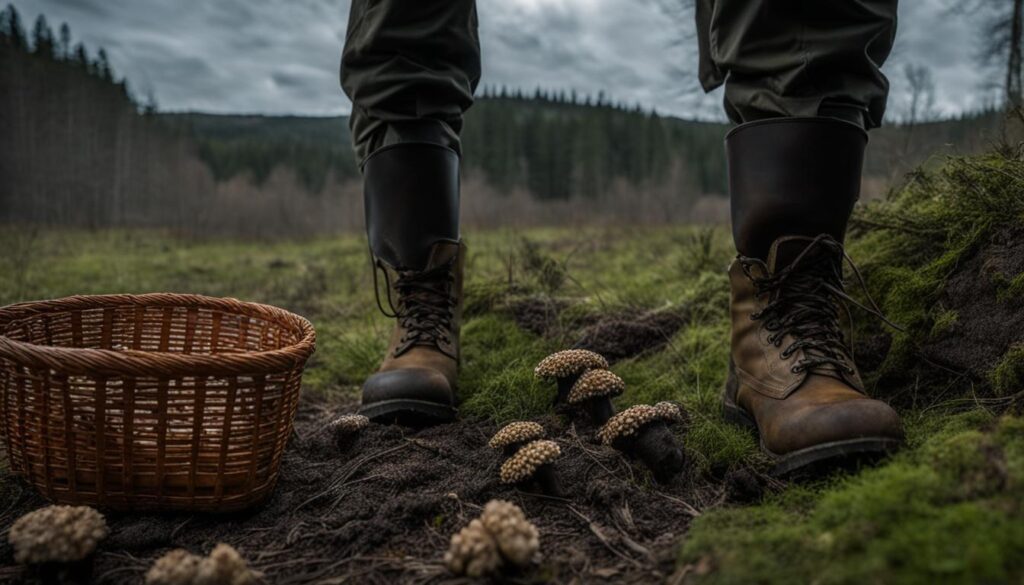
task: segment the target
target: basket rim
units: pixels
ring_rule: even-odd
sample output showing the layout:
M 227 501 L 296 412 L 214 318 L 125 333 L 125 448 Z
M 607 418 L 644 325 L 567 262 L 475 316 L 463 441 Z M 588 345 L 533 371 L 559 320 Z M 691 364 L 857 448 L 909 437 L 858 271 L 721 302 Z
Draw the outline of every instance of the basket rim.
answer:
M 136 294 L 76 295 L 57 299 L 26 302 L 0 307 L 0 358 L 31 367 L 52 370 L 63 374 L 111 377 L 122 376 L 168 378 L 188 376 L 222 376 L 279 373 L 302 365 L 315 350 L 316 334 L 311 322 L 306 318 L 276 306 L 231 298 L 179 293 L 145 293 Z M 8 325 L 15 321 L 57 311 L 115 308 L 128 306 L 202 308 L 258 318 L 297 328 L 301 339 L 287 347 L 271 350 L 235 353 L 201 354 L 185 354 L 144 350 L 117 350 L 47 346 L 11 339 L 4 334 Z

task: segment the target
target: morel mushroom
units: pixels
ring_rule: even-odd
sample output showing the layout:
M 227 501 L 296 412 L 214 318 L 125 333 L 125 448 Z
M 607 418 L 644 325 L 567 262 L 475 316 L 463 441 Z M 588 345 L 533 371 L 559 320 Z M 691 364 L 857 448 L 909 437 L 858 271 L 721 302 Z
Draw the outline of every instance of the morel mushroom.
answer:
M 29 566 L 38 573 L 43 582 L 86 582 L 90 580 L 94 553 L 98 544 L 108 535 L 108 528 L 104 517 L 94 509 L 83 506 L 50 506 L 25 514 L 13 524 L 8 534 L 8 541 L 14 549 L 15 560 Z
M 662 402 L 655 405 L 636 405 L 614 416 L 599 430 L 598 437 L 603 443 L 639 457 L 652 472 L 657 481 L 666 482 L 676 475 L 682 469 L 684 462 L 683 454 L 666 423 L 680 418 L 680 411 L 677 405 L 667 402 Z
M 527 520 L 521 509 L 507 501 L 493 500 L 487 503 L 480 517 L 473 520 L 451 538 L 450 546 L 443 559 L 452 572 L 473 577 L 480 577 L 493 572 L 506 564 L 521 566 L 528 564 L 539 550 L 539 532 L 534 525 Z
M 208 557 L 202 557 L 181 549 L 173 550 L 156 561 L 146 574 L 145 579 L 146 585 L 250 585 L 257 581 L 257 574 L 252 571 L 236 549 L 222 542 L 214 548 Z
M 591 351 L 580 349 L 571 349 L 557 352 L 546 357 L 537 365 L 534 372 L 536 377 L 544 379 L 553 379 L 557 381 L 558 391 L 555 401 L 556 404 L 565 401 L 572 387 L 584 372 L 595 369 L 608 369 L 608 363 L 603 356 Z
M 493 436 L 489 442 L 489 446 L 493 449 L 502 451 L 507 456 L 514 454 L 521 446 L 529 442 L 543 438 L 545 433 L 543 428 L 539 423 L 528 421 L 511 422 L 502 428 Z
M 539 549 L 539 532 L 535 526 L 527 520 L 521 509 L 513 503 L 500 500 L 492 500 L 486 504 L 480 519 L 487 531 L 493 535 L 502 556 L 511 563 L 517 565 L 524 565 L 530 562 Z
M 581 375 L 572 387 L 567 398 L 568 403 L 585 407 L 594 423 L 600 425 L 608 421 L 616 412 L 611 400 L 615 396 L 621 395 L 625 389 L 625 384 L 621 378 L 609 370 L 590 370 Z
M 489 532 L 485 529 L 480 519 L 474 519 L 451 538 L 449 549 L 446 553 L 444 559 L 445 563 L 453 573 L 466 575 L 472 577 L 480 577 L 496 570 L 503 563 L 496 542 Z
M 510 484 L 523 484 L 536 483 L 544 494 L 560 497 L 564 494 L 559 479 L 553 463 L 561 454 L 560 448 L 555 442 L 548 440 L 536 440 L 524 445 L 500 467 L 500 478 L 503 483 Z
M 329 429 L 339 446 L 340 446 L 360 431 L 368 426 L 370 422 L 369 418 L 363 415 L 357 414 L 346 414 L 334 419 L 329 425 Z

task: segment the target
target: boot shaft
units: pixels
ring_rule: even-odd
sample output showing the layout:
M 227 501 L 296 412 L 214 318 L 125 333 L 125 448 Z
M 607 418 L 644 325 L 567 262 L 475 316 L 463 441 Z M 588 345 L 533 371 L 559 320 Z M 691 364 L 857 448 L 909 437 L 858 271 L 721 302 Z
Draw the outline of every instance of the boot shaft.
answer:
M 801 118 L 768 119 L 736 126 L 726 137 L 733 236 L 740 255 L 766 260 L 773 241 L 782 236 L 794 235 L 812 237 L 826 233 L 842 244 L 849 217 L 860 192 L 860 179 L 868 133 L 855 124 L 831 118 Z
M 431 143 L 402 143 L 381 148 L 368 158 L 363 166 L 364 184 L 364 202 L 367 231 L 371 254 L 395 270 L 426 270 L 434 245 L 439 242 L 458 243 L 460 239 L 459 220 L 459 158 L 453 149 Z

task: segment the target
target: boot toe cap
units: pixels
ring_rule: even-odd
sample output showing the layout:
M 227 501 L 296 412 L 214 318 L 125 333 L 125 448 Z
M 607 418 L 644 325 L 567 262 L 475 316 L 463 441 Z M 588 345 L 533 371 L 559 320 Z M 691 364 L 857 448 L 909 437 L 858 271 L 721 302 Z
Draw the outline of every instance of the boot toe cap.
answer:
M 411 422 L 421 419 L 451 420 L 455 416 L 454 401 L 454 390 L 446 377 L 438 371 L 428 368 L 401 368 L 376 373 L 369 377 L 363 385 L 361 411 L 372 419 L 382 419 L 394 417 L 409 418 Z
M 903 433 L 898 414 L 885 402 L 868 398 L 859 398 L 821 405 L 808 406 L 784 419 L 770 434 L 774 440 L 765 443 L 767 448 L 778 455 L 833 442 L 860 439 L 888 439 L 902 441 Z

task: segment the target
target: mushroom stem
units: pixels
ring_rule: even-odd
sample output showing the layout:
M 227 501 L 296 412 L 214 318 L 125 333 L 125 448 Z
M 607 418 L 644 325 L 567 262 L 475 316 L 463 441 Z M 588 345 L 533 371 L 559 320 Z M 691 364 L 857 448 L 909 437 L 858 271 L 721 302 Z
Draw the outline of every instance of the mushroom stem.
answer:
M 682 470 L 684 463 L 684 456 L 668 426 L 664 421 L 657 421 L 638 430 L 636 437 L 632 440 L 629 449 L 644 462 L 659 483 L 665 483 L 669 481 Z
M 523 446 L 524 442 L 516 442 L 504 446 L 502 449 L 502 453 L 506 459 L 512 456 Z
M 555 497 L 564 497 L 565 493 L 563 489 L 558 475 L 553 464 L 546 464 L 538 467 L 533 477 L 533 481 L 538 485 L 544 494 Z
M 572 375 L 562 378 L 558 378 L 557 383 L 557 395 L 555 399 L 555 404 L 565 403 L 570 391 L 580 376 L 578 375 Z
M 616 413 L 615 408 L 610 398 L 606 396 L 602 396 L 586 401 L 586 407 L 589 415 L 593 423 L 599 426 L 604 424 Z

